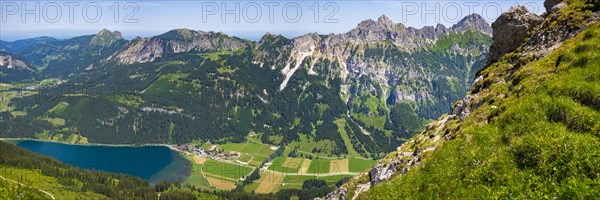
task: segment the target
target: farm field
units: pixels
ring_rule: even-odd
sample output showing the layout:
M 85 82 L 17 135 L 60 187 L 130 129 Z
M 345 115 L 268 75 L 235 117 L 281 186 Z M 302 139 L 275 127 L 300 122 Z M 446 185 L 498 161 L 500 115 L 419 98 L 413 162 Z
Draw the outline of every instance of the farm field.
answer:
M 284 156 L 280 157 L 276 157 L 276 158 L 272 160 L 271 165 L 269 169 L 274 171 L 286 173 L 298 173 L 300 169 L 299 166 L 301 165 L 302 159 L 298 158 L 282 157 Z
M 304 174 L 308 173 L 308 168 L 309 170 L 310 165 L 312 162 L 313 161 L 309 159 L 305 159 L 300 168 L 299 174 L 300 172 L 300 174 Z
M 340 158 L 323 156 L 307 152 L 301 152 L 300 148 L 295 155 L 294 150 L 290 148 L 285 148 L 280 155 L 275 157 L 262 168 L 259 172 L 260 177 L 252 183 L 243 186 L 244 191 L 265 194 L 274 193 L 283 189 L 301 189 L 304 181 L 315 179 L 324 180 L 332 187 L 341 180 L 347 177 L 350 177 L 371 167 L 376 161 L 359 158 Z M 211 157 L 204 157 L 197 155 L 188 155 L 187 157 L 193 164 L 193 172 L 184 183 L 208 190 L 230 190 L 236 188 L 237 184 L 241 184 L 243 179 L 275 152 L 274 148 L 264 144 L 260 144 L 258 140 L 249 140 L 245 143 L 230 143 L 215 145 L 220 148 L 219 152 L 226 154 L 238 153 L 239 156 L 221 158 Z M 206 149 L 213 147 L 213 144 L 196 144 Z
M 243 154 L 243 155 L 238 158 L 238 159 L 240 162 L 249 163 L 254 157 L 250 155 L 246 154 Z
M 312 159 L 311 162 L 310 166 L 308 169 L 307 173 L 329 173 L 330 171 L 330 161 L 332 160 L 324 159 Z
M 375 165 L 377 161 L 373 160 L 367 160 L 354 158 L 350 158 L 349 160 L 348 167 L 349 165 L 348 170 L 351 172 L 361 172 L 366 170 Z
M 241 162 L 249 164 L 250 166 L 257 167 L 272 154 L 276 151 L 270 148 L 270 146 L 262 144 L 248 142 L 246 143 L 230 143 L 219 145 L 225 152 L 237 152 L 241 154 L 237 160 Z
M 335 173 L 348 172 L 349 164 L 349 160 L 347 159 L 344 159 L 340 160 L 331 160 L 330 164 L 330 168 L 329 173 Z
M 268 145 L 253 143 L 228 143 L 219 145 L 197 142 L 193 144 L 204 149 L 209 149 L 214 146 L 218 147 L 223 154 L 228 154 L 237 153 L 240 155 L 219 158 L 213 157 L 204 157 L 195 153 L 186 155 L 186 158 L 192 162 L 193 170 L 189 177 L 183 183 L 207 190 L 213 190 L 217 189 L 224 190 L 229 190 L 234 189 L 241 180 L 248 175 L 275 151 Z
M 217 161 L 210 159 L 209 159 L 204 162 L 202 169 L 203 173 L 212 175 L 217 176 L 229 178 L 236 180 L 248 174 L 252 171 L 252 168 L 240 165 L 229 163 Z
M 293 168 L 298 168 L 301 164 L 303 161 L 303 159 L 301 158 L 296 158 L 288 157 L 282 165 L 282 167 Z
M 207 176 L 206 178 L 212 186 L 213 186 L 219 189 L 226 190 L 231 190 L 235 188 L 236 186 L 236 182 L 221 178 L 211 176 Z
M 259 184 L 255 192 L 258 193 L 264 194 L 277 192 L 285 177 L 285 176 L 279 173 L 265 172 L 260 172 L 261 178 L 255 182 Z

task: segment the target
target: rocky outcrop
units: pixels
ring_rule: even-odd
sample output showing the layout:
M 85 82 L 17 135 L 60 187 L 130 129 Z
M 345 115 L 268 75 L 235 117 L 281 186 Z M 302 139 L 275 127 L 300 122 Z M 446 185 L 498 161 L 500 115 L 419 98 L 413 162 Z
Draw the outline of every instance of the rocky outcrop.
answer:
M 535 14 L 530 12 L 523 6 L 518 5 L 512 7 L 506 12 L 500 15 L 494 23 L 492 23 L 493 35 L 493 43 L 490 49 L 488 64 L 497 61 L 505 54 L 513 51 L 522 44 L 533 29 L 543 21 L 543 18 Z
M 543 4 L 545 8 L 547 13 L 552 12 L 554 7 L 559 4 L 561 4 L 562 0 L 545 0 Z M 564 5 L 566 5 L 565 3 Z
M 9 53 L 4 52 L 0 52 L 0 74 L 2 75 L 0 79 L 5 82 L 20 81 L 26 79 L 38 78 L 39 74 L 37 70 L 30 66 L 27 61 L 19 57 Z
M 570 17 L 560 17 L 564 14 L 568 14 L 569 11 L 565 11 L 568 13 L 564 13 L 559 9 L 568 5 L 564 3 L 559 3 L 553 6 L 554 12 L 551 12 L 543 23 L 541 23 L 537 29 L 531 33 L 530 39 L 525 42 L 519 53 L 523 55 L 529 55 L 534 58 L 544 57 L 562 44 L 565 40 L 573 37 L 579 33 L 592 23 L 600 20 L 600 12 L 596 11 L 589 14 L 583 14 L 581 19 Z M 559 19 L 564 18 L 564 20 Z
M 494 51 L 497 60 L 488 59 L 488 65 L 500 59 L 504 59 L 505 63 L 511 66 L 511 70 L 506 71 L 506 74 L 494 74 L 498 77 L 479 76 L 473 81 L 472 90 L 461 100 L 455 103 L 452 114 L 458 116 L 461 121 L 467 117 L 476 109 L 483 105 L 483 101 L 479 93 L 488 89 L 494 82 L 509 80 L 517 69 L 527 62 L 536 60 L 544 57 L 560 46 L 562 42 L 578 34 L 590 24 L 595 22 L 600 21 L 600 12 L 593 13 L 588 17 L 580 21 L 575 22 L 576 18 L 566 18 L 566 20 L 559 20 L 564 13 L 559 9 L 568 5 L 559 1 L 548 0 L 544 3 L 556 10 L 547 14 L 545 20 L 543 17 L 539 23 L 537 17 L 531 13 L 526 12 L 525 8 L 519 6 L 512 9 L 502 18 L 498 18 L 494 24 L 503 24 L 510 20 L 505 19 L 510 16 L 521 21 L 536 21 L 531 24 L 527 25 L 520 23 L 506 23 L 508 24 L 499 30 L 502 32 L 510 32 L 516 30 L 523 30 L 519 37 L 524 34 L 525 39 L 519 39 L 523 42 L 509 44 L 514 48 L 507 48 L 507 46 L 497 45 L 496 41 L 501 39 L 509 41 L 499 41 L 498 44 L 504 44 L 514 42 L 513 37 L 495 37 L 502 34 L 496 32 L 496 28 L 494 28 L 494 42 L 490 49 L 490 57 Z M 518 58 L 502 58 L 508 53 L 512 53 Z M 529 31 L 525 32 L 525 27 L 528 27 Z M 533 24 L 538 24 L 534 27 L 530 27 Z

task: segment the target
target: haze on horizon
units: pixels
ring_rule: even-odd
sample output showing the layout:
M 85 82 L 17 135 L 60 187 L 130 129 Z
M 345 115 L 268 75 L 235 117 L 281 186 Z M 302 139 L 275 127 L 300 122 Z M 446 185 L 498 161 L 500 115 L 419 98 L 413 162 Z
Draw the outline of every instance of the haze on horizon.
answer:
M 371 1 L 367 0 L 345 1 L 207 1 L 200 2 L 192 1 L 172 1 L 168 2 L 137 0 L 135 1 L 104 1 L 96 2 L 78 1 L 4 1 L 0 3 L 0 40 L 11 41 L 35 37 L 47 36 L 64 39 L 82 35 L 94 34 L 104 28 L 114 31 L 120 31 L 126 39 L 158 35 L 173 29 L 184 28 L 196 30 L 220 32 L 250 40 L 259 40 L 266 32 L 283 35 L 291 38 L 311 32 L 316 32 L 320 34 L 343 33 L 353 28 L 360 22 L 367 19 L 376 19 L 382 15 L 386 15 L 394 22 L 418 28 L 425 26 L 434 26 L 439 23 L 449 27 L 468 15 L 474 13 L 480 14 L 488 23 L 492 23 L 498 15 L 515 4 L 525 5 L 528 9 L 539 14 L 543 12 L 543 0 L 523 1 L 473 1 L 469 0 L 449 1 Z

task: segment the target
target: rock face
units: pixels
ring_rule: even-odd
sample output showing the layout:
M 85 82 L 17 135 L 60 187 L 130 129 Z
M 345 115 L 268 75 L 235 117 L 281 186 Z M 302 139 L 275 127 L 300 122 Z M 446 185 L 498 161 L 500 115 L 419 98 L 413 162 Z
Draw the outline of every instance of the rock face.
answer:
M 0 79 L 3 81 L 11 82 L 12 81 L 19 81 L 25 79 L 37 78 L 39 75 L 38 71 L 33 68 L 23 59 L 19 57 L 9 53 L 4 52 L 0 52 L 0 74 L 2 75 Z
M 535 27 L 543 21 L 543 18 L 535 14 L 530 12 L 523 6 L 518 5 L 512 7 L 506 12 L 499 16 L 496 21 L 492 23 L 493 35 L 493 43 L 490 49 L 488 64 L 497 61 L 505 54 L 513 51 L 521 45 L 532 30 Z
M 28 64 L 23 60 L 19 59 L 14 56 L 7 53 L 1 52 L 0 53 L 0 68 L 5 69 L 19 70 L 23 70 L 34 71 L 33 69 L 29 68 Z

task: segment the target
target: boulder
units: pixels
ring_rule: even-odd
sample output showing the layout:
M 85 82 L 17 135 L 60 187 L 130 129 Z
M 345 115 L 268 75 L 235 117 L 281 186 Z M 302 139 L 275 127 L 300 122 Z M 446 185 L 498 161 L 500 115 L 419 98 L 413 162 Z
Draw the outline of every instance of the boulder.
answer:
M 543 4 L 545 8 L 547 13 L 549 13 L 553 11 L 553 7 L 561 3 L 563 1 L 561 0 L 545 0 Z
M 506 12 L 499 16 L 496 21 L 492 23 L 493 35 L 493 42 L 490 48 L 490 51 L 488 59 L 488 64 L 497 61 L 507 53 L 512 52 L 522 44 L 528 36 L 531 30 L 542 22 L 543 18 L 529 11 L 524 6 L 518 5 L 512 7 Z

